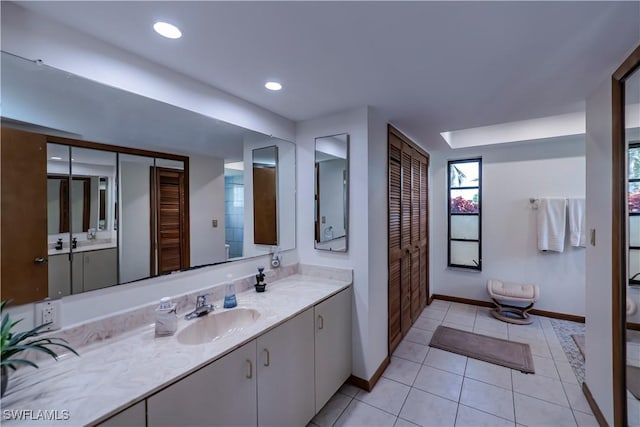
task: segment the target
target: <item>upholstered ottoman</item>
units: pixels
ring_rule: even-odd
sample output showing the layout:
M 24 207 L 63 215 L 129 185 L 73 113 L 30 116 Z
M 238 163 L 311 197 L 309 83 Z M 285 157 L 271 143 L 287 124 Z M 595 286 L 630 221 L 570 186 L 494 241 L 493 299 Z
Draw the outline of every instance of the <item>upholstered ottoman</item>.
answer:
M 496 306 L 491 312 L 494 317 L 502 321 L 517 324 L 529 324 L 534 320 L 529 316 L 528 312 L 537 300 L 539 296 L 539 289 L 538 285 L 508 283 L 493 279 L 487 281 L 487 290 L 493 301 Z

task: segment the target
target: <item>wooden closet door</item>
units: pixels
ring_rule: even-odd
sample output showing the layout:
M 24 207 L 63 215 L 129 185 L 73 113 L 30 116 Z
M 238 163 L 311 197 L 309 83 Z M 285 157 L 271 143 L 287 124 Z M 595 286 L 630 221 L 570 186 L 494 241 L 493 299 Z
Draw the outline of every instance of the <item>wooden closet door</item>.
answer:
M 413 271 L 412 264 L 413 257 L 412 250 L 412 150 L 405 144 L 403 144 L 401 166 L 402 185 L 401 198 L 401 243 L 402 247 L 401 280 L 401 327 L 403 336 L 408 332 L 412 324 L 411 296 L 412 294 L 412 275 Z
M 428 298 L 428 278 L 429 274 L 428 261 L 428 242 L 429 240 L 428 219 L 428 159 L 426 156 L 420 155 L 420 167 L 419 180 L 420 178 L 419 193 L 420 197 L 419 206 L 420 238 L 419 243 L 420 278 L 419 289 L 420 311 L 426 306 Z
M 401 316 L 402 307 L 401 302 L 401 285 L 402 279 L 401 275 L 402 263 L 402 240 L 401 236 L 402 218 L 401 206 L 402 178 L 401 170 L 402 144 L 398 139 L 389 136 L 389 171 L 388 193 L 389 215 L 389 273 L 388 296 L 388 328 L 390 353 L 394 350 L 402 339 Z
M 424 230 L 421 226 L 420 209 L 421 184 L 420 175 L 420 160 L 419 155 L 415 150 L 408 148 L 411 154 L 411 239 L 409 248 L 411 255 L 411 302 L 410 306 L 412 323 L 415 322 L 420 314 L 422 308 L 420 304 L 421 262 L 420 251 L 421 237 Z

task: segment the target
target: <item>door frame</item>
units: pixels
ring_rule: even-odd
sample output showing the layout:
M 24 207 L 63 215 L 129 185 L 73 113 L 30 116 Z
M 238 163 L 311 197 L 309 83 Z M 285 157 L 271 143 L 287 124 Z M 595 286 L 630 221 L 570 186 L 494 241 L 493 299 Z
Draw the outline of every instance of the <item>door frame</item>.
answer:
M 612 337 L 613 387 L 614 425 L 627 425 L 626 382 L 626 309 L 627 263 L 626 256 L 628 249 L 626 235 L 627 212 L 626 201 L 628 189 L 626 185 L 626 160 L 627 154 L 625 138 L 624 109 L 624 80 L 635 71 L 640 69 L 640 47 L 639 45 L 612 75 L 612 283 Z

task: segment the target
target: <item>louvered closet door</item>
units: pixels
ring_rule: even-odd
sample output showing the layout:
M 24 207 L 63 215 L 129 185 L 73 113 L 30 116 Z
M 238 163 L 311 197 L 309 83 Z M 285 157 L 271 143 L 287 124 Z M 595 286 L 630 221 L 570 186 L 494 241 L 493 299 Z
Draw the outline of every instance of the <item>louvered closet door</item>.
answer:
M 412 282 L 413 271 L 412 264 L 413 257 L 412 248 L 412 156 L 412 149 L 403 143 L 401 167 L 402 184 L 401 199 L 401 238 L 402 252 L 401 275 L 401 327 L 403 336 L 408 332 L 412 324 L 412 312 L 411 308 Z
M 419 291 L 420 293 L 420 311 L 426 306 L 428 298 L 428 277 L 429 273 L 428 268 L 428 157 L 419 154 L 420 164 L 420 171 L 419 176 L 420 180 L 419 193 L 420 197 L 419 206 L 419 216 L 420 236 L 419 245 L 420 275 Z
M 425 230 L 421 227 L 420 214 L 420 198 L 421 194 L 420 187 L 420 159 L 416 151 L 410 148 L 411 156 L 411 237 L 409 248 L 411 255 L 411 314 L 412 324 L 417 319 L 421 311 L 420 300 L 421 264 L 420 250 L 421 238 L 421 233 Z
M 401 279 L 402 257 L 401 234 L 401 194 L 402 188 L 401 165 L 401 159 L 402 145 L 399 140 L 390 138 L 389 143 L 389 201 L 389 271 L 388 304 L 389 344 L 391 353 L 396 348 L 402 338 L 401 319 Z

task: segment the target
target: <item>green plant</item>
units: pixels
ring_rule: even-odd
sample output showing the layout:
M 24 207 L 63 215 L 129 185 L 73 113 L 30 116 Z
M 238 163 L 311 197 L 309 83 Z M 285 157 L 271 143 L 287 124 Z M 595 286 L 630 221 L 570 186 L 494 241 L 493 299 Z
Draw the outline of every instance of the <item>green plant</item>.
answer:
M 12 332 L 13 328 L 23 320 L 12 321 L 8 313 L 4 315 L 3 311 L 8 301 L 2 301 L 0 304 L 0 314 L 2 318 L 0 340 L 0 364 L 3 368 L 7 367 L 15 370 L 17 365 L 22 364 L 38 368 L 38 365 L 32 361 L 20 358 L 15 358 L 15 356 L 24 351 L 29 350 L 42 351 L 57 360 L 58 354 L 49 347 L 56 346 L 70 351 L 76 355 L 79 355 L 74 349 L 70 347 L 64 339 L 58 338 L 38 338 L 38 334 L 49 324 L 47 323 L 39 325 L 27 331 L 21 332 Z

